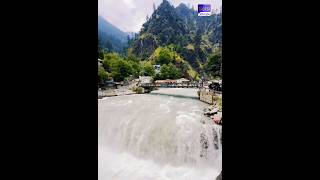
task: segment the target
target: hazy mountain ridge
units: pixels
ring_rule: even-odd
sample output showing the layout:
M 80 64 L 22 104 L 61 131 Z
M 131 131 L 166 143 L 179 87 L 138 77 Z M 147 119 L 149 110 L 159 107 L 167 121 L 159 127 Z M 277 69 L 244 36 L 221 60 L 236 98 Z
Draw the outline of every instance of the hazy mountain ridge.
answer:
M 102 17 L 100 16 L 98 16 L 98 36 L 99 44 L 103 49 L 112 50 L 118 52 L 123 52 L 128 45 L 128 38 L 127 40 L 128 33 L 126 33 L 122 31 L 118 28 L 110 23 Z M 111 44 L 111 48 L 110 46 Z

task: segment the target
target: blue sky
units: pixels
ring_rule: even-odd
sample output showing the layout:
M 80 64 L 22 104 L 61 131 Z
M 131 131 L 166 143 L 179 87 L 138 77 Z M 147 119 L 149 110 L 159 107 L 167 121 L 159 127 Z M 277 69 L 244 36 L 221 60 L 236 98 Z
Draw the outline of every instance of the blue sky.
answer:
M 145 21 L 147 15 L 151 16 L 153 9 L 153 2 L 157 7 L 164 0 L 98 0 L 98 14 L 105 18 L 111 23 L 116 26 L 123 31 L 128 32 L 138 32 Z M 193 5 L 196 10 L 197 8 L 197 4 L 211 4 L 212 9 L 220 9 L 222 0 L 170 0 L 168 1 L 176 7 L 181 3 L 184 3 L 191 6 Z

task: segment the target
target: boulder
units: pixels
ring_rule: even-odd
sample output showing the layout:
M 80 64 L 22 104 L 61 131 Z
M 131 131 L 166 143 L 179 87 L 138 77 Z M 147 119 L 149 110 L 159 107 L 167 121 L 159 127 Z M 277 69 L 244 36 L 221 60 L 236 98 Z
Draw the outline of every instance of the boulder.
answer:
M 220 110 L 218 109 L 220 108 L 216 107 L 214 108 L 213 108 L 211 112 L 216 113 Z
M 221 125 L 222 123 L 222 114 L 223 113 L 219 112 L 215 114 L 214 113 L 213 119 L 214 123 Z
M 219 112 L 219 108 L 215 106 L 209 106 L 209 107 L 204 109 L 204 115 L 209 116 L 213 115 Z

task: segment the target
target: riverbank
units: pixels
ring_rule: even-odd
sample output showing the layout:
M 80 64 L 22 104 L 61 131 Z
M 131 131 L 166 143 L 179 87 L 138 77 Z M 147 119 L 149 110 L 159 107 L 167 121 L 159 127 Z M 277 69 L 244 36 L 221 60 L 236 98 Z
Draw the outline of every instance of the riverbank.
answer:
M 217 97 L 213 104 L 214 105 L 210 105 L 203 110 L 204 111 L 204 115 L 208 117 L 210 117 L 210 119 L 211 119 L 213 123 L 220 125 L 222 125 L 222 98 L 218 97 Z
M 220 133 L 219 131 L 220 137 L 217 132 L 214 135 L 214 142 L 215 148 L 217 148 L 218 150 L 219 145 L 217 145 L 218 141 L 221 145 L 220 145 L 222 148 L 222 96 L 221 95 L 215 96 L 214 100 L 212 105 L 208 105 L 205 109 L 204 107 L 203 113 L 207 118 L 208 116 L 211 122 L 209 123 L 212 123 L 220 129 Z M 222 169 L 220 173 L 215 179 L 216 180 L 222 180 Z M 203 139 L 202 143 L 206 149 L 206 141 L 204 140 Z M 205 124 L 207 120 L 203 120 L 202 123 Z M 215 132 L 217 131 L 212 131 Z
M 222 125 L 222 95 L 221 91 L 220 93 L 207 89 L 202 88 L 197 91 L 199 100 L 208 104 L 208 107 L 203 110 L 205 116 L 210 117 L 210 118 L 215 124 Z
M 222 94 L 215 94 L 214 96 L 210 97 L 211 101 L 205 109 L 203 110 L 203 114 L 208 117 L 209 117 L 213 124 L 222 125 Z M 159 89 L 151 92 L 150 94 L 156 95 L 160 95 L 173 96 L 187 98 L 194 98 L 199 100 L 202 101 L 197 94 L 197 90 L 191 91 L 191 89 L 177 88 L 172 93 L 172 88 L 161 88 Z M 139 94 L 139 91 L 135 91 L 136 87 L 137 89 L 136 83 L 133 83 L 127 86 L 122 86 L 117 89 L 113 89 L 99 90 L 98 93 L 98 99 L 101 99 L 105 97 L 122 96 L 126 95 Z M 143 90 L 142 95 L 144 92 Z
M 126 95 L 137 94 L 131 90 L 123 88 L 124 89 L 110 89 L 102 90 L 98 90 L 98 99 L 101 99 L 105 97 L 110 97 L 117 96 Z
M 134 87 L 136 87 L 137 83 L 135 82 L 133 82 L 128 85 L 124 86 L 120 86 L 120 87 L 116 89 L 112 88 L 110 88 L 103 90 L 98 90 L 98 99 L 101 99 L 105 97 L 109 97 L 125 95 L 137 94 L 137 93 L 133 91 Z

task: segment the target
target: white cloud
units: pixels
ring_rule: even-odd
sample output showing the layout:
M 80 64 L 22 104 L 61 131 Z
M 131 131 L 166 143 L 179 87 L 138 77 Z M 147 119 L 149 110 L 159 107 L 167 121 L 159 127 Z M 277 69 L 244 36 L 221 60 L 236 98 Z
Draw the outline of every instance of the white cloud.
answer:
M 136 7 L 133 2 L 133 0 L 123 0 L 125 4 L 126 4 L 129 9 L 132 9 Z

